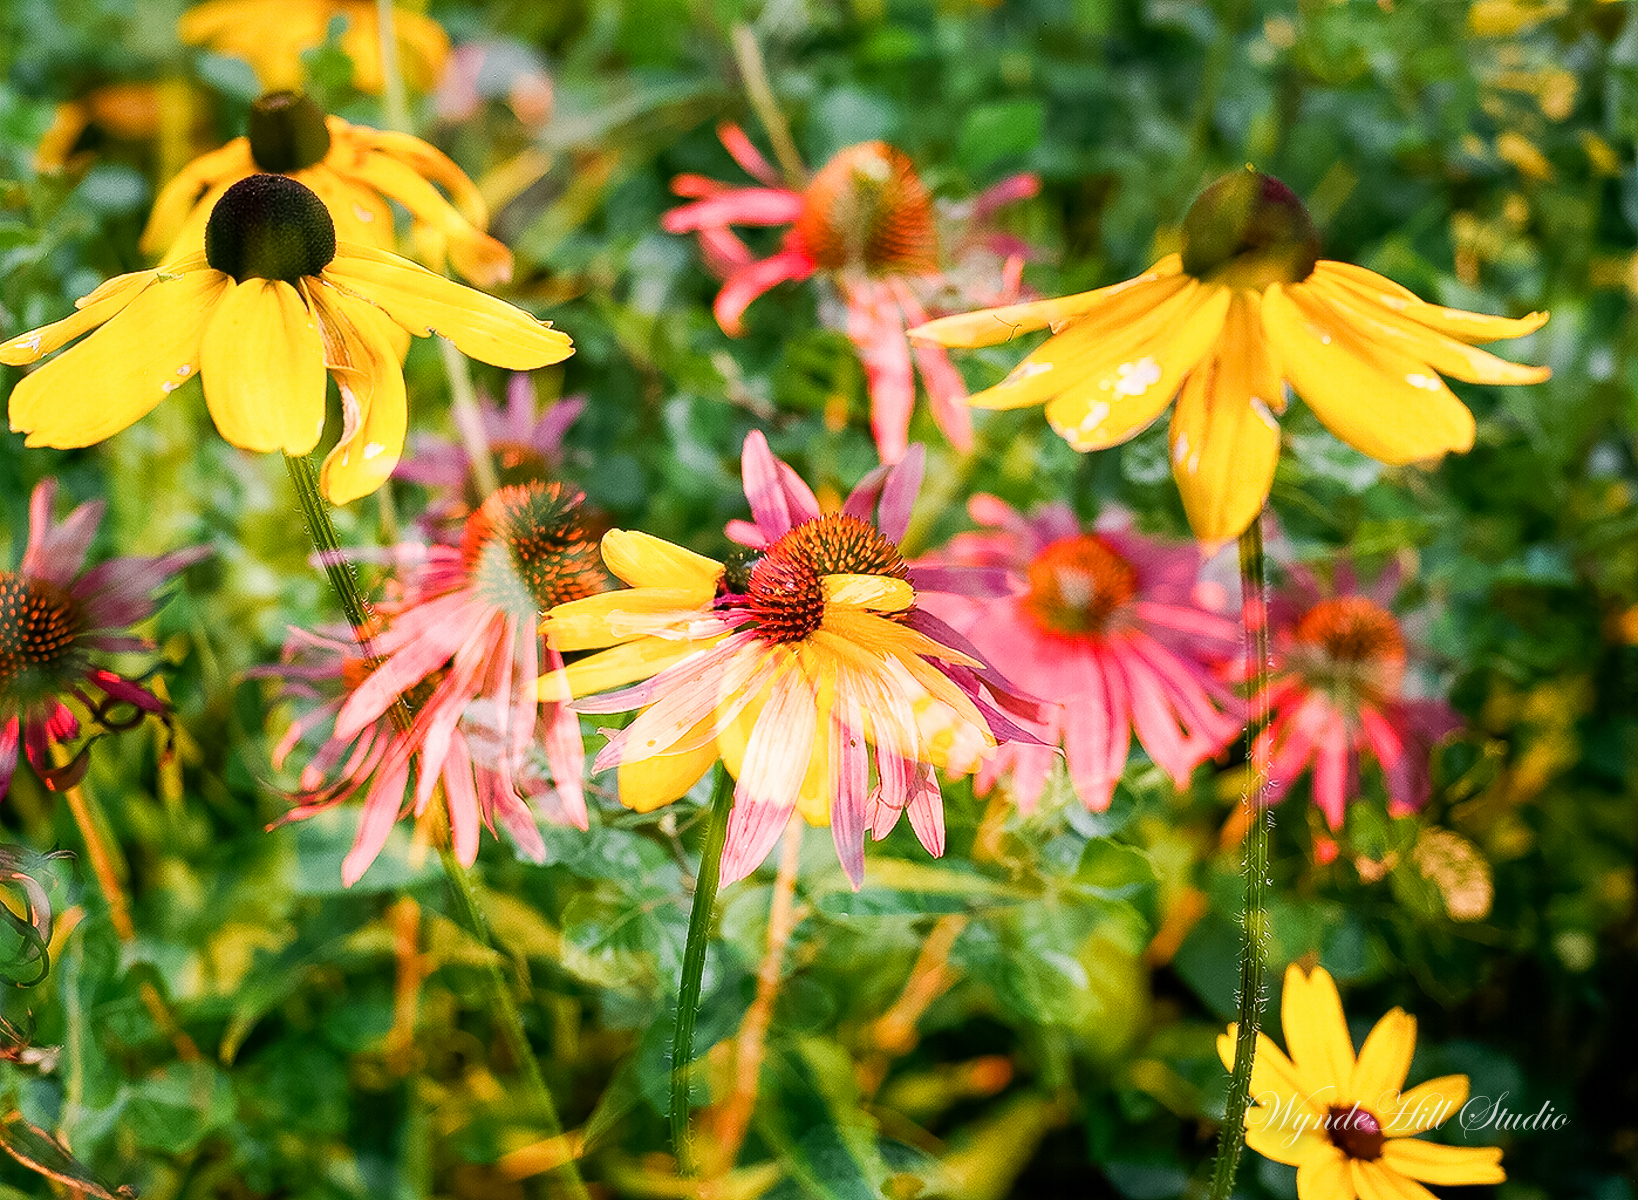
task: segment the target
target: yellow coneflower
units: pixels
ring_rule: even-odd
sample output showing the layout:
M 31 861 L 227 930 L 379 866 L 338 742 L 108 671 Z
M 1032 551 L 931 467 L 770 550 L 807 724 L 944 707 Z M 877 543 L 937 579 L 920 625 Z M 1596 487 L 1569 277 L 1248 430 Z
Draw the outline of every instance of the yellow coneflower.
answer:
M 203 46 L 225 55 L 241 58 L 253 67 L 264 90 L 299 88 L 305 78 L 300 53 L 323 44 L 331 21 L 340 16 L 347 22 L 339 43 L 354 65 L 353 84 L 361 91 L 379 95 L 384 89 L 376 6 L 373 0 L 209 0 L 184 12 L 177 22 L 178 37 L 184 44 Z M 451 50 L 448 36 L 437 22 L 421 14 L 399 8 L 393 13 L 399 62 L 406 84 L 417 91 L 428 91 L 437 83 Z
M 390 200 L 399 202 L 412 215 L 416 243 L 432 250 L 434 270 L 442 267 L 445 254 L 458 273 L 482 287 L 509 280 L 513 264 L 510 250 L 484 232 L 489 212 L 475 185 L 456 164 L 436 148 L 410 135 L 376 130 L 324 114 L 308 97 L 284 90 L 261 97 L 252 107 L 247 134 L 193 161 L 161 190 L 139 244 L 146 255 L 174 258 L 202 247 L 207 223 L 218 199 L 237 181 L 257 173 L 284 174 L 302 183 L 323 200 L 335 224 L 338 240 L 391 250 L 396 239 Z M 448 200 L 432 184 L 448 191 Z
M 1285 382 L 1289 382 L 1332 434 L 1386 464 L 1405 464 L 1472 447 L 1474 418 L 1439 376 L 1490 384 L 1534 383 L 1548 378 L 1548 369 L 1509 363 L 1470 344 L 1526 335 L 1547 321 L 1544 312 L 1514 320 L 1434 306 L 1380 275 L 1356 266 L 1318 258 L 1318 237 L 1301 202 L 1283 183 L 1248 169 L 1215 181 L 1194 203 L 1184 221 L 1182 252 L 1162 259 L 1143 275 L 1093 292 L 944 318 L 919 327 L 911 336 L 948 347 L 987 347 L 1048 326 L 1054 334 L 997 385 L 970 398 L 974 406 L 999 409 L 1045 404 L 1047 421 L 1078 451 L 1100 450 L 1126 441 L 1148 427 L 1176 397 L 1170 431 L 1173 471 L 1195 536 L 1211 544 L 1233 539 L 1246 529 L 1266 502 L 1278 457 Z
M 429 336 L 435 330 L 469 355 L 510 369 L 532 369 L 570 355 L 570 338 L 509 304 L 450 281 L 383 250 L 337 241 L 328 209 L 312 191 L 286 176 L 262 174 L 234 183 L 216 205 L 206 230 L 205 249 L 161 266 L 111 279 L 80 301 L 78 313 L 0 345 L 0 363 L 29 364 L 88 332 L 92 335 L 26 377 L 11 391 L 11 429 L 27 433 L 27 446 L 77 447 L 96 443 L 126 428 L 197 372 L 212 419 L 226 440 L 243 449 L 304 454 L 314 449 L 325 423 L 325 370 L 336 378 L 346 419 L 340 443 L 324 462 L 322 484 L 331 501 L 344 502 L 372 492 L 388 477 L 401 451 L 407 423 L 406 393 L 400 365 L 404 335 Z
M 1415 1046 L 1416 1018 L 1395 1007 L 1376 1024 L 1356 1057 L 1335 984 L 1323 967 L 1306 975 L 1294 964 L 1285 975 L 1281 1016 L 1290 1058 L 1265 1035 L 1259 1033 L 1251 1080 L 1252 1107 L 1246 1113 L 1246 1145 L 1273 1161 L 1297 1167 L 1298 1200 L 1433 1200 L 1420 1182 L 1460 1186 L 1504 1181 L 1499 1147 L 1450 1147 L 1413 1138 L 1453 1117 L 1468 1100 L 1469 1080 L 1465 1075 L 1441 1076 L 1407 1090 L 1403 1089 Z M 1216 1043 L 1221 1060 L 1232 1070 L 1235 1026 Z

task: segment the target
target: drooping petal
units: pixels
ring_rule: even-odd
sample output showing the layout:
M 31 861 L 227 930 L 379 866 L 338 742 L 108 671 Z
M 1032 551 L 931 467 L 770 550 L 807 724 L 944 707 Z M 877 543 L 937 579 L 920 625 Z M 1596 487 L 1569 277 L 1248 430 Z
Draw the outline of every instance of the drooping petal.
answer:
M 829 719 L 831 723 L 829 776 L 834 787 L 830 816 L 832 838 L 844 872 L 855 890 L 861 886 L 864 868 L 863 845 L 869 778 L 868 752 L 860 703 L 847 671 L 838 669 L 835 700 Z
M 1283 407 L 1283 385 L 1279 368 L 1255 310 L 1258 301 L 1237 296 L 1227 315 L 1221 335 L 1211 354 L 1189 373 L 1178 396 L 1169 431 L 1173 473 L 1194 535 L 1209 546 L 1232 540 L 1244 532 L 1264 506 L 1271 487 L 1280 448 L 1279 426 L 1274 414 Z
M 542 621 L 541 630 L 552 646 L 562 652 L 603 648 L 615 643 L 642 637 L 669 634 L 676 637 L 676 628 L 680 623 L 704 617 L 697 591 L 687 588 L 642 587 L 618 590 L 568 602 L 554 607 Z
M 322 280 L 340 287 L 382 308 L 392 319 L 416 336 L 442 335 L 469 357 L 514 370 L 531 369 L 560 361 L 573 352 L 569 337 L 510 304 L 449 280 L 390 253 L 355 244 L 339 244 L 336 256 L 320 275 Z
M 426 223 L 447 238 L 451 260 L 459 274 L 481 286 L 487 287 L 510 280 L 513 266 L 511 252 L 501 243 L 474 226 L 443 197 L 420 173 L 384 154 L 367 152 L 346 165 L 343 175 L 403 204 L 415 219 Z
M 805 252 L 786 250 L 765 259 L 754 261 L 729 277 L 715 299 L 713 310 L 719 325 L 728 336 L 741 337 L 745 332 L 742 319 L 744 312 L 755 299 L 779 283 L 806 279 L 813 274 L 816 264 Z
M 702 738 L 700 744 L 691 749 L 674 754 L 656 755 L 639 760 L 621 762 L 617 771 L 618 792 L 621 803 L 638 812 L 648 812 L 682 797 L 698 782 L 717 760 L 716 746 L 707 738 Z
M 918 839 L 932 857 L 942 857 L 945 849 L 945 827 L 942 797 L 935 773 L 930 765 L 923 765 L 913 781 L 910 798 L 906 808 L 907 816 Z
M 1522 318 L 1507 318 L 1469 312 L 1428 303 L 1387 278 L 1356 265 L 1324 259 L 1316 267 L 1316 277 L 1326 280 L 1336 280 L 1347 285 L 1367 300 L 1399 313 L 1436 333 L 1470 343 L 1481 343 L 1524 336 L 1540 328 L 1548 320 L 1548 313 L 1534 312 Z
M 238 136 L 218 149 L 195 158 L 165 184 L 156 197 L 146 225 L 139 239 L 139 249 L 152 260 L 179 246 L 179 237 L 188 223 L 188 219 L 208 192 L 226 182 L 235 181 L 256 172 L 248 138 Z
M 391 475 L 402 452 L 407 426 L 407 399 L 404 381 L 391 331 L 397 328 L 379 309 L 334 289 L 318 288 L 312 291 L 318 309 L 327 365 L 340 387 L 346 420 L 341 439 L 322 464 L 321 482 L 325 495 L 337 505 L 374 493 Z
M 844 287 L 847 312 L 847 331 L 865 369 L 871 408 L 871 427 L 883 463 L 896 463 L 905 452 L 914 400 L 914 383 L 910 351 L 898 310 L 885 284 L 869 279 L 847 283 Z
M 787 671 L 773 683 L 771 695 L 752 729 L 737 782 L 721 869 L 722 883 L 733 883 L 757 868 L 778 839 L 795 806 L 798 792 L 808 769 L 817 713 L 812 688 L 798 671 Z
M 284 282 L 253 278 L 232 286 L 216 305 L 202 336 L 199 355 L 207 407 L 223 439 L 240 448 L 260 452 L 308 453 L 317 442 L 325 422 L 325 356 L 316 318 L 295 288 Z
M 408 780 L 409 761 L 407 752 L 382 765 L 372 783 L 364 805 L 358 832 L 353 846 L 342 861 L 342 885 L 349 887 L 358 880 L 379 855 L 398 817 Z
M 719 191 L 707 197 L 668 211 L 661 217 L 661 227 L 668 233 L 677 234 L 730 225 L 776 226 L 794 223 L 802 215 L 804 200 L 800 193 L 774 188 L 744 188 Z
M 1144 274 L 1091 292 L 1058 299 L 1030 302 L 938 319 L 910 330 L 909 337 L 953 348 L 976 348 L 1004 343 L 1019 335 L 1048 327 L 1059 331 L 1083 320 L 1103 321 L 1108 314 L 1100 311 L 1135 292 L 1139 294 L 1138 302 L 1128 305 L 1133 313 L 1150 307 L 1183 286 L 1180 255 L 1166 256 Z
M 1299 394 L 1332 433 L 1359 451 L 1388 464 L 1401 464 L 1433 458 L 1449 451 L 1466 451 L 1472 447 L 1475 429 L 1472 414 L 1426 366 L 1386 346 L 1364 343 L 1332 313 L 1293 290 L 1274 286 L 1265 293 L 1262 306 L 1263 323 L 1278 352 L 1283 369 Z
M 12 429 L 28 434 L 25 445 L 67 448 L 94 444 L 131 425 L 200 369 L 202 333 L 219 297 L 232 280 L 216 271 L 200 270 L 173 277 L 159 276 L 114 313 L 97 302 L 81 312 L 102 312 L 107 323 L 76 346 L 24 377 L 11 392 L 9 414 Z

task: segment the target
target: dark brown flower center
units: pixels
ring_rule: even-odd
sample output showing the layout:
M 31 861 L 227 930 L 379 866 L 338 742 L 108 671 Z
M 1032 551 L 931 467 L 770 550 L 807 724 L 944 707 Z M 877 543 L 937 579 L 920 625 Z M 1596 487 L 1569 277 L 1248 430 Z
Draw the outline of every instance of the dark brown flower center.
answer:
M 796 238 L 821 269 L 834 270 L 856 265 L 871 274 L 922 274 L 936 269 L 938 251 L 931 199 L 906 154 L 880 141 L 856 145 L 840 151 L 815 176 L 804 193 L 804 210 L 795 225 Z
M 210 266 L 242 282 L 254 277 L 293 283 L 304 277 L 317 276 L 336 254 L 336 237 L 333 219 L 320 198 L 301 183 L 280 174 L 256 174 L 234 183 L 216 204 L 208 220 L 205 241 L 206 258 Z
M 1337 1106 L 1330 1107 L 1326 1120 L 1326 1131 L 1333 1144 L 1349 1158 L 1365 1161 L 1374 1161 L 1380 1158 L 1386 1139 L 1378 1119 L 1374 1114 L 1357 1106 Z
M 1024 607 L 1043 631 L 1067 637 L 1094 637 L 1104 633 L 1137 593 L 1137 573 L 1131 564 L 1094 533 L 1052 542 L 1031 562 L 1027 570 L 1028 590 L 1023 598 Z
M 265 94 L 252 105 L 247 132 L 252 158 L 260 171 L 285 174 L 304 169 L 322 161 L 329 151 L 331 140 L 323 111 L 305 94 L 288 91 L 279 91 Z
M 1282 182 L 1248 168 L 1222 177 L 1203 190 L 1186 213 L 1182 233 L 1182 270 L 1198 279 L 1212 278 L 1259 290 L 1273 283 L 1296 283 L 1311 275 L 1319 256 L 1319 238 L 1308 213 L 1296 195 Z
M 485 601 L 518 616 L 536 615 L 559 604 L 603 591 L 608 586 L 596 544 L 588 535 L 581 508 L 582 495 L 557 483 L 533 483 L 500 487 L 466 520 L 461 549 L 473 585 Z
M 826 610 L 821 579 L 827 575 L 845 574 L 882 575 L 908 581 L 908 569 L 895 545 L 870 524 L 854 516 L 839 513 L 826 515 L 797 525 L 772 544 L 750 568 L 744 586 L 745 607 L 756 615 L 758 636 L 767 641 L 783 643 L 803 639 L 820 627 Z M 726 585 L 734 583 L 725 575 Z
M 84 617 L 74 599 L 57 585 L 11 572 L 0 572 L 0 690 L 0 700 L 17 685 L 36 672 L 48 673 L 65 662 L 75 651 L 77 638 L 84 632 Z

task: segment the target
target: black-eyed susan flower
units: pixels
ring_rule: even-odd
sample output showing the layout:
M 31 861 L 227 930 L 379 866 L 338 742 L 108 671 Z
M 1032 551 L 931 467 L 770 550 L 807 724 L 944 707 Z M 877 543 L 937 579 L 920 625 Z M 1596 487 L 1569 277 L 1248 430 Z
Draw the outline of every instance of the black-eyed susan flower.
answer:
M 1405 1090 L 1404 1086 L 1415 1046 L 1416 1018 L 1395 1007 L 1376 1024 L 1356 1056 L 1334 981 L 1322 967 L 1307 974 L 1293 964 L 1285 974 L 1281 1014 L 1289 1058 L 1264 1034 L 1258 1034 L 1250 1087 L 1253 1106 L 1246 1112 L 1246 1145 L 1271 1160 L 1296 1167 L 1298 1200 L 1434 1200 L 1423 1182 L 1456 1186 L 1499 1183 L 1505 1179 L 1499 1147 L 1449 1147 L 1413 1137 L 1438 1126 L 1459 1112 L 1468 1099 L 1469 1081 L 1465 1075 L 1441 1076 Z M 1235 1053 L 1234 1026 L 1217 1040 L 1218 1054 L 1231 1070 Z
M 171 259 L 203 248 L 206 226 L 217 202 L 235 182 L 257 173 L 284 174 L 304 184 L 324 202 L 333 220 L 338 240 L 391 250 L 396 242 L 391 201 L 400 203 L 412 215 L 412 237 L 434 269 L 441 269 L 446 258 L 458 273 L 480 286 L 492 286 L 511 277 L 512 257 L 507 247 L 485 233 L 489 211 L 476 187 L 452 160 L 428 143 L 407 134 L 383 132 L 326 115 L 308 97 L 292 92 L 274 92 L 260 98 L 252 107 L 247 134 L 193 161 L 161 190 L 139 244 L 146 255 Z
M 340 442 L 324 461 L 322 480 L 326 495 L 338 504 L 371 493 L 390 475 L 402 449 L 408 417 L 401 361 L 406 334 L 445 336 L 467 355 L 505 367 L 525 370 L 561 360 L 572 352 L 569 338 L 511 305 L 453 282 L 383 250 L 337 241 L 329 212 L 315 193 L 288 177 L 261 174 L 234 183 L 218 203 L 206 229 L 205 249 L 150 270 L 116 277 L 81 300 L 76 314 L 0 345 L 0 363 L 29 364 L 90 331 L 90 336 L 18 382 L 9 398 L 11 429 L 26 433 L 28 446 L 78 447 L 96 443 L 125 428 L 198 373 L 211 417 L 225 439 L 243 449 L 301 455 L 313 450 L 325 424 L 325 371 L 337 379 L 345 420 Z
M 1166 256 L 1141 276 L 1090 293 L 943 318 L 912 331 L 912 337 L 948 347 L 986 347 L 1046 327 L 1054 334 L 998 384 L 970 398 L 974 406 L 1003 409 L 1045 404 L 1048 422 L 1072 447 L 1086 452 L 1121 444 L 1149 426 L 1176 397 L 1170 430 L 1172 468 L 1193 530 L 1201 541 L 1218 544 L 1242 533 L 1264 505 L 1274 476 L 1287 381 L 1335 436 L 1378 461 L 1401 465 L 1472 447 L 1474 417 L 1440 376 L 1488 384 L 1531 384 L 1549 377 L 1548 369 L 1515 364 L 1474 348 L 1473 343 L 1523 336 L 1545 323 L 1544 312 L 1514 320 L 1434 306 L 1371 270 L 1319 258 L 1317 235 L 1303 205 L 1283 183 L 1248 169 L 1217 180 L 1194 203 L 1184 221 L 1182 253 Z
M 873 472 L 851 493 L 840 512 L 822 513 L 811 489 L 752 432 L 743 446 L 744 487 L 756 525 L 734 527 L 747 549 L 724 564 L 644 534 L 614 529 L 601 542 L 604 562 L 629 588 L 557 606 L 542 627 L 558 652 L 600 650 L 541 680 L 542 696 L 619 690 L 574 705 L 583 712 L 643 710 L 628 727 L 611 733 L 592 770 L 617 767 L 621 802 L 645 812 L 681 797 L 720 759 L 737 781 L 721 868 L 723 882 L 738 880 L 760 865 L 795 810 L 815 825 L 829 824 L 840 861 L 856 887 L 862 878 L 864 831 L 883 838 L 906 811 L 919 840 L 935 856 L 944 850 L 943 807 L 935 767 L 967 774 L 1004 738 L 1031 738 L 999 711 L 1002 704 L 1035 716 L 1036 705 L 1017 696 L 962 637 L 919 606 L 915 574 L 898 553 L 922 470 L 922 449 L 915 445 L 898 465 Z
M 152 592 L 183 568 L 208 553 L 208 547 L 191 548 L 155 558 L 119 557 L 85 571 L 85 558 L 105 508 L 99 500 L 79 505 L 60 523 L 53 521 L 56 481 L 48 479 L 37 485 L 30 499 L 28 542 L 16 571 L 0 571 L 0 798 L 9 790 L 21 747 L 34 771 L 53 788 L 70 787 L 83 776 L 89 763 L 88 744 L 64 764 L 53 762 L 52 746 L 69 744 L 81 737 L 83 716 L 105 733 L 132 726 L 122 713 L 149 714 L 163 712 L 162 702 L 143 684 L 120 676 L 97 661 L 99 652 L 141 649 L 147 644 L 128 633 L 128 627 L 150 616 L 156 607 Z
M 553 482 L 503 486 L 467 519 L 460 547 L 400 546 L 400 557 L 411 561 L 401 599 L 378 609 L 383 622 L 372 642 L 380 663 L 371 668 L 352 642 L 300 633 L 286 650 L 291 664 L 277 673 L 321 687 L 339 683 L 341 694 L 294 723 L 274 754 L 277 767 L 312 727 L 334 723 L 331 735 L 304 768 L 296 817 L 309 816 L 363 790 L 366 796 L 357 839 L 342 868 L 343 884 L 352 885 L 378 856 L 396 820 L 406 811 L 422 815 L 442 782 L 454 854 L 466 866 L 476 858 L 480 827 L 502 826 L 522 853 L 539 862 L 546 852 L 534 816 L 587 828 L 583 783 L 584 753 L 578 718 L 563 702 L 537 702 L 537 676 L 562 664 L 557 654 L 540 646 L 538 615 L 557 604 L 600 592 L 609 585 L 581 518 L 581 495 Z M 390 713 L 403 695 L 413 699 L 416 713 L 407 730 L 398 728 Z
M 208 0 L 183 12 L 176 25 L 180 41 L 244 60 L 254 69 L 264 90 L 299 88 L 306 77 L 300 54 L 324 43 L 332 20 L 339 18 L 345 22 L 339 44 L 354 65 L 353 84 L 361 91 L 377 95 L 384 90 L 377 8 L 374 0 Z M 449 37 L 438 23 L 427 16 L 399 7 L 393 13 L 399 66 L 407 85 L 417 91 L 430 91 L 441 75 L 450 51 Z
M 944 239 L 953 252 L 948 270 L 941 270 L 939 215 L 932 196 L 903 152 L 877 140 L 839 150 L 800 190 L 787 187 L 738 126 L 722 125 L 718 133 L 733 159 L 761 185 L 740 188 L 692 174 L 673 179 L 672 190 L 692 201 L 666 212 L 661 224 L 668 233 L 696 232 L 708 265 L 726 279 L 713 307 L 720 326 L 732 336 L 743 333 L 742 316 L 751 302 L 780 282 L 822 275 L 834 283 L 846 310 L 845 330 L 865 367 L 871 401 L 871 425 L 882 461 L 895 463 L 906 451 L 915 391 L 912 361 L 926 389 L 935 423 L 959 450 L 972 446 L 965 384 L 942 349 L 906 344 L 905 327 L 925 322 L 930 299 L 938 298 L 937 309 L 1016 297 L 1024 247 L 1014 239 L 989 236 L 981 228 L 999 206 L 1036 194 L 1040 183 L 1032 174 L 1010 177 L 976 198 L 966 209 L 966 236 Z M 731 226 L 791 226 L 777 253 L 759 260 Z

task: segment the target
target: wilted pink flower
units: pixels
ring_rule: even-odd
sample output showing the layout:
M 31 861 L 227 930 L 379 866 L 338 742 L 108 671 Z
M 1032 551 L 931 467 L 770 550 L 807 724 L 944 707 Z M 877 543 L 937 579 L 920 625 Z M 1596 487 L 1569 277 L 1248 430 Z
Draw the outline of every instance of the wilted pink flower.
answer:
M 836 286 L 846 306 L 846 331 L 865 366 L 871 399 L 873 433 L 883 462 L 896 463 L 906 452 L 914 392 L 912 357 L 928 394 L 935 423 L 959 450 L 972 447 L 965 385 L 942 347 L 908 341 L 905 330 L 926 320 L 930 301 L 950 309 L 1016 299 L 1025 247 L 1016 241 L 982 231 L 999 206 L 1036 194 L 1039 184 L 1033 175 L 1014 176 L 990 189 L 953 217 L 965 232 L 950 242 L 950 267 L 941 271 L 939 224 L 932 199 L 906 155 L 882 141 L 865 142 L 841 150 L 799 190 L 785 185 L 739 127 L 725 124 L 717 131 L 729 153 L 761 186 L 735 187 L 691 173 L 673 179 L 672 191 L 693 201 L 667 212 L 661 224 L 668 233 L 697 233 L 708 266 L 726 279 L 714 305 L 719 325 L 732 336 L 743 333 L 741 318 L 749 303 L 776 284 L 822 273 Z M 759 260 L 732 229 L 732 225 L 791 226 L 777 253 Z M 988 268 L 980 279 L 974 269 L 981 264 Z
M 1388 571 L 1369 588 L 1359 589 L 1353 571 L 1344 565 L 1336 568 L 1334 589 L 1325 590 L 1307 569 L 1295 567 L 1268 607 L 1275 667 L 1270 696 L 1272 720 L 1255 745 L 1258 760 L 1269 764 L 1268 804 L 1280 800 L 1303 769 L 1313 765 L 1313 797 L 1333 831 L 1342 827 L 1347 802 L 1359 794 L 1358 755 L 1368 752 L 1383 768 L 1392 815 L 1405 815 L 1424 806 L 1430 794 L 1429 762 L 1433 745 L 1462 724 L 1456 713 L 1441 700 L 1406 699 L 1402 691 L 1408 652 L 1402 628 L 1387 607 L 1400 582 L 1396 571 Z
M 106 733 L 130 728 L 145 714 L 161 714 L 165 705 L 146 687 L 97 664 L 95 653 L 144 649 L 149 644 L 125 630 L 152 614 L 156 606 L 152 593 L 171 576 L 210 551 L 200 546 L 153 558 L 115 558 L 85 572 L 85 557 L 105 509 L 101 500 L 80 504 L 59 525 L 51 518 L 57 483 L 47 478 L 31 494 L 28 541 L 17 571 L 0 571 L 0 797 L 9 790 L 21 744 L 33 769 L 53 790 L 73 786 L 89 766 L 89 741 L 65 766 L 53 762 L 51 745 L 67 745 L 80 737 L 82 721 L 68 701 L 76 701 L 93 726 Z M 130 717 L 120 715 L 122 705 L 135 710 Z
M 993 602 L 934 595 L 927 603 L 1027 691 L 1055 702 L 1041 731 L 1046 745 L 1006 744 L 979 772 L 975 783 L 981 794 L 1007 776 L 1022 810 L 1032 811 L 1048 779 L 1059 744 L 1067 756 L 1071 780 L 1088 808 L 1106 810 L 1127 761 L 1131 732 L 1181 789 L 1197 765 L 1225 747 L 1243 727 L 1240 707 L 1215 678 L 1211 666 L 1235 655 L 1239 625 L 1198 605 L 1193 597 L 1199 555 L 1193 546 L 1169 546 L 1116 526 L 1087 531 L 1064 504 L 1046 505 L 1027 518 L 994 496 L 977 495 L 968 503 L 972 517 L 987 530 L 958 535 L 930 562 L 982 567 L 1012 579 L 1015 594 Z
M 489 448 L 497 482 L 502 485 L 548 482 L 561 463 L 563 436 L 587 405 L 585 396 L 563 397 L 541 412 L 533 377 L 527 372 L 515 372 L 508 379 L 505 409 L 500 408 L 488 395 L 479 393 L 479 409 L 484 439 Z M 486 499 L 479 492 L 466 446 L 460 441 L 418 434 L 412 442 L 413 451 L 395 466 L 393 478 L 427 487 L 435 493 L 421 517 L 431 533 L 440 533 L 452 523 L 461 522 Z
M 384 609 L 386 623 L 373 643 L 380 660 L 372 667 L 347 642 L 296 633 L 284 676 L 342 682 L 346 693 L 294 724 L 275 754 L 276 767 L 309 730 L 334 716 L 334 732 L 302 773 L 302 805 L 291 816 L 304 817 L 368 787 L 360 829 L 343 867 L 343 882 L 351 886 L 374 860 L 406 806 L 419 817 L 441 778 L 448 807 L 453 851 L 465 865 L 476 859 L 479 822 L 493 830 L 498 819 L 524 854 L 539 862 L 545 850 L 530 807 L 552 820 L 587 828 L 579 720 L 562 703 L 537 701 L 537 676 L 562 662 L 539 645 L 538 617 L 556 603 L 591 595 L 607 585 L 579 519 L 579 495 L 552 483 L 502 486 L 468 519 L 461 547 L 405 547 L 405 558 L 423 557 L 409 571 L 402 600 Z M 392 718 L 401 694 L 416 712 L 406 732 Z M 539 744 L 550 773 L 540 772 L 530 755 Z

